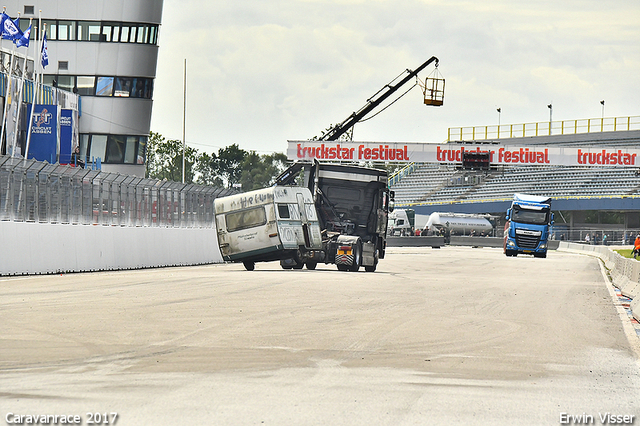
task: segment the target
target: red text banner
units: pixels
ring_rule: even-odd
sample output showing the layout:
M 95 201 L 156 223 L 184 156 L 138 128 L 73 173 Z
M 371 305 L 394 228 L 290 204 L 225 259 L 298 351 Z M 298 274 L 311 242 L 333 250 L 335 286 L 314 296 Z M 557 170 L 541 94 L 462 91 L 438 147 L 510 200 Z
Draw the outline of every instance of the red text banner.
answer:
M 416 162 L 453 164 L 462 163 L 463 152 L 489 152 L 490 164 L 513 165 L 547 165 L 570 166 L 610 166 L 633 167 L 639 166 L 640 149 L 609 147 L 580 148 L 555 145 L 494 145 L 486 146 L 453 144 L 356 142 L 340 141 L 288 141 L 287 157 L 291 160 L 314 160 L 332 162 L 346 161 L 353 162 L 379 161 L 386 162 Z

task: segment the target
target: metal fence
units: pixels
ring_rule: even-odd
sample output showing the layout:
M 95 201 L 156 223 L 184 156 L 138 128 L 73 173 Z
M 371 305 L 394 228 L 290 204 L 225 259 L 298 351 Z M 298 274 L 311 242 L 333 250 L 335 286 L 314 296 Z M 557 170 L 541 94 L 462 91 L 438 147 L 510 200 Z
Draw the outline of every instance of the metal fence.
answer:
M 585 133 L 640 130 L 640 116 L 627 116 L 625 117 L 611 117 L 573 120 L 553 121 L 529 123 L 462 127 L 449 128 L 447 141 L 465 141 L 495 139 L 531 137 L 536 136 L 569 135 Z
M 142 178 L 81 168 L 4 156 L 0 156 L 0 220 L 9 221 L 95 225 L 173 227 L 190 228 L 199 227 L 214 228 L 214 199 L 238 192 L 230 189 Z

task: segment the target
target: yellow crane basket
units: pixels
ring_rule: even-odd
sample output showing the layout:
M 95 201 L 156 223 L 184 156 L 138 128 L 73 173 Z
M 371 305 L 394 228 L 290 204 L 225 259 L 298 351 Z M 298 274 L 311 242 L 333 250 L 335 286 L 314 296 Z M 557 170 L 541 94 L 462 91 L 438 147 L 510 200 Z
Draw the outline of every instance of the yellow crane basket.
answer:
M 432 106 L 442 106 L 444 99 L 444 94 L 445 80 L 439 72 L 436 64 L 436 67 L 432 73 L 425 79 L 425 83 L 423 87 L 424 100 L 424 104 Z

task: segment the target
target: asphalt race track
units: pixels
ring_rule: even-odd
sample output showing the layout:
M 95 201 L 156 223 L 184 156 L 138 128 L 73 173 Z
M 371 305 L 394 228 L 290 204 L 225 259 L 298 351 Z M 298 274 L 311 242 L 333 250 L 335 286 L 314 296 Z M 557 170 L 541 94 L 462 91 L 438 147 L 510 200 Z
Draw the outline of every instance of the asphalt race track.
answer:
M 317 270 L 281 270 L 277 262 L 257 264 L 253 273 L 236 264 L 99 273 L 0 278 L 0 424 L 16 424 L 22 415 L 77 416 L 85 425 L 97 420 L 123 425 L 544 425 L 575 424 L 580 415 L 593 424 L 614 424 L 607 418 L 640 425 L 640 387 L 639 340 L 612 294 L 599 260 L 588 256 L 552 251 L 546 260 L 527 257 L 507 258 L 496 248 L 443 247 L 391 248 L 375 273 L 338 272 L 334 266 L 320 264 Z

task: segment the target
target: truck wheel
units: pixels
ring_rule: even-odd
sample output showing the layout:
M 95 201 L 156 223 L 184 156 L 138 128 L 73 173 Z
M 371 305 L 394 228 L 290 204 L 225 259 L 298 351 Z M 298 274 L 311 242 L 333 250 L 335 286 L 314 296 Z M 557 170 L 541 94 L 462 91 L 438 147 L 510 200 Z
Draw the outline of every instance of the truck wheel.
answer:
M 296 263 L 293 267 L 293 269 L 298 269 L 296 270 L 302 269 L 303 269 L 303 268 L 305 264 L 301 262 Z
M 547 253 L 546 252 L 544 253 L 536 253 L 535 252 L 534 257 L 539 258 L 546 258 Z
M 280 259 L 280 264 L 283 270 L 289 270 L 293 268 L 293 259 L 282 259 L 281 261 Z
M 313 261 L 308 261 L 306 264 L 307 269 L 310 270 L 315 270 L 317 265 L 317 262 Z
M 352 272 L 357 272 L 359 269 L 361 265 L 362 261 L 362 248 L 361 243 L 362 242 L 358 241 L 353 248 L 353 264 L 348 268 Z
M 370 264 L 369 266 L 365 265 L 365 271 L 368 272 L 375 272 L 379 258 L 378 252 L 377 248 L 374 253 L 374 264 L 371 266 Z
M 244 261 L 243 264 L 246 270 L 249 271 L 253 271 L 255 268 L 255 262 L 249 261 Z
M 512 250 L 506 250 L 505 254 L 506 254 L 507 258 L 508 257 L 512 256 L 515 257 L 517 256 L 517 252 L 516 252 Z
M 346 271 L 348 270 L 348 266 L 346 265 L 339 264 L 341 265 L 337 265 L 337 269 L 340 271 Z

